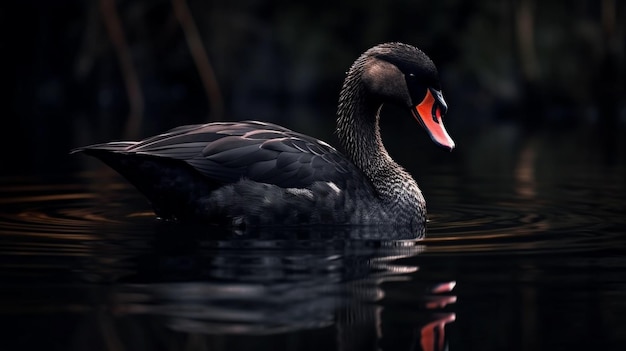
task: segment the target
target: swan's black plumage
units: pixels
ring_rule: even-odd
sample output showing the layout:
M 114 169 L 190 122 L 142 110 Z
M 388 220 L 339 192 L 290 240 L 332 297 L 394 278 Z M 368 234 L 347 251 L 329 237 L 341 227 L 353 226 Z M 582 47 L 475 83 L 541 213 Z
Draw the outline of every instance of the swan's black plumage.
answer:
M 353 165 L 334 148 L 321 141 L 274 124 L 255 121 L 232 122 L 223 122 L 179 127 L 125 148 L 122 153 L 171 159 L 185 162 L 204 176 L 218 183 L 225 184 L 236 182 L 243 178 L 253 181 L 272 184 L 285 188 L 304 188 L 316 181 L 340 181 L 344 175 L 354 171 Z
M 167 132 L 138 142 L 114 142 L 89 146 L 77 149 L 100 159 L 123 175 L 148 198 L 158 216 L 171 219 L 197 219 L 232 225 L 313 224 L 421 225 L 425 220 L 425 201 L 413 178 L 388 155 L 382 144 L 378 127 L 379 109 L 385 101 L 413 108 L 428 98 L 428 89 L 439 89 L 435 66 L 423 52 L 411 46 L 399 43 L 389 43 L 377 46 L 365 52 L 350 68 L 340 95 L 337 126 L 337 134 L 345 151 L 345 155 L 324 142 L 277 125 L 258 121 L 222 122 L 178 127 Z M 431 99 L 434 120 L 437 106 L 445 106 L 445 102 Z M 444 146 L 453 147 L 451 140 Z

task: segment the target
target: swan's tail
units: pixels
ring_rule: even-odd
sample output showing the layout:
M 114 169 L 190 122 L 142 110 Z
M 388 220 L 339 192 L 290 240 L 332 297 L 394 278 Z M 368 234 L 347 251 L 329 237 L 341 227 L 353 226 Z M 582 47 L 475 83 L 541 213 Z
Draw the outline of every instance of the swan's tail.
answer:
M 194 215 L 194 211 L 198 211 L 196 203 L 197 199 L 207 196 L 218 184 L 206 179 L 190 166 L 183 161 L 179 160 L 148 155 L 138 154 L 129 149 L 138 142 L 111 142 L 82 147 L 71 150 L 71 154 L 80 152 L 94 157 L 103 162 L 123 176 L 141 192 L 150 201 L 157 216 L 165 219 L 182 218 Z
M 72 154 L 80 152 L 84 152 L 88 154 L 96 154 L 100 152 L 122 152 L 133 146 L 138 143 L 134 141 L 120 141 L 118 142 L 113 142 L 98 144 L 91 145 L 77 148 L 71 150 L 69 154 Z

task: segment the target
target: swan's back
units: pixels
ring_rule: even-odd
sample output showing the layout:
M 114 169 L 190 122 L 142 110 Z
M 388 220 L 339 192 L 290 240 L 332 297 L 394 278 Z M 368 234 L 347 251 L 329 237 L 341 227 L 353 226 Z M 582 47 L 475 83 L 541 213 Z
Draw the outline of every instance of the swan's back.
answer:
M 116 142 L 89 146 L 75 150 L 84 152 L 100 159 L 124 176 L 149 199 L 159 217 L 179 219 L 198 218 L 228 224 L 263 224 L 367 223 L 375 212 L 376 196 L 369 182 L 353 164 L 334 148 L 319 140 L 274 124 L 254 121 L 224 122 L 179 127 L 162 134 L 137 142 Z

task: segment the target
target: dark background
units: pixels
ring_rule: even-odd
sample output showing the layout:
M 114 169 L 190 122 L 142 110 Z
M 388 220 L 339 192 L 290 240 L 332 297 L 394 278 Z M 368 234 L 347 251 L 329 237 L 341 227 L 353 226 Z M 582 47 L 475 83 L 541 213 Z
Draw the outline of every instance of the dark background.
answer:
M 0 80 L 3 86 L 0 116 L 0 231 L 4 231 L 2 249 L 3 278 L 1 288 L 0 310 L 10 343 L 65 350 L 66 340 L 76 337 L 76 345 L 113 346 L 108 330 L 118 330 L 128 345 L 154 345 L 172 349 L 186 340 L 153 315 L 129 316 L 114 308 L 125 285 L 138 277 L 148 295 L 169 284 L 142 284 L 160 279 L 219 282 L 234 273 L 233 281 L 268 286 L 274 279 L 296 301 L 334 312 L 338 279 L 357 282 L 370 297 L 369 287 L 382 288 L 390 305 L 383 308 L 398 334 L 406 332 L 424 293 L 419 282 L 456 280 L 459 299 L 451 308 L 459 318 L 447 328 L 452 349 L 622 349 L 624 342 L 624 198 L 626 179 L 626 96 L 625 92 L 626 2 L 622 0 L 369 1 L 355 0 L 337 2 L 236 0 L 226 1 L 171 0 L 117 1 L 22 0 L 0 4 Z M 131 216 L 150 209 L 131 189 L 89 172 L 80 177 L 64 177 L 87 169 L 108 170 L 101 163 L 86 156 L 67 154 L 74 147 L 113 140 L 146 137 L 178 125 L 221 120 L 255 119 L 276 122 L 336 144 L 333 128 L 338 95 L 345 71 L 364 50 L 384 41 L 401 41 L 421 47 L 438 65 L 449 110 L 444 122 L 458 146 L 451 154 L 437 148 L 405 110 L 383 108 L 383 138 L 392 155 L 414 175 L 424 191 L 430 213 L 426 252 L 399 262 L 395 251 L 380 250 L 382 257 L 361 256 L 352 246 L 294 251 L 288 246 L 272 250 L 266 239 L 257 241 L 262 246 L 215 246 L 178 241 L 183 229 L 152 226 L 153 215 Z M 259 350 L 284 345 L 313 349 L 331 342 L 328 328 L 258 337 L 218 335 L 201 338 L 218 350 L 260 344 Z M 228 307 L 208 293 L 199 301 L 196 289 L 187 290 L 192 296 L 173 294 L 184 308 L 171 310 L 189 312 L 187 301 L 207 306 Z M 390 262 L 394 277 L 406 277 L 380 286 L 379 264 Z M 365 343 L 375 334 L 347 328 L 343 335 Z M 379 310 L 379 301 L 363 304 L 357 299 L 355 312 Z M 285 288 L 284 278 L 305 282 L 305 290 Z M 266 308 L 264 294 L 254 305 L 249 300 L 235 307 Z M 416 274 L 393 270 L 396 264 L 419 268 Z M 269 299 L 280 303 L 280 312 L 291 306 L 277 295 Z M 153 239 L 159 228 L 175 240 Z M 375 282 L 365 284 L 350 275 L 371 277 Z M 340 267 L 343 273 L 323 268 L 325 264 Z M 294 322 L 308 321 L 300 311 Z M 66 284 L 58 278 L 81 280 Z M 269 318 L 281 317 L 268 309 Z M 65 305 L 71 313 L 58 313 Z
M 321 6 L 318 1 L 123 1 L 104 0 L 98 1 L 25 1 L 2 5 L 2 83 L 6 87 L 0 139 L 2 174 L 61 173 L 83 169 L 87 158 L 68 154 L 69 149 L 86 144 L 148 136 L 178 125 L 221 120 L 255 119 L 275 122 L 337 144 L 332 133 L 338 93 L 346 70 L 362 51 L 384 41 L 402 41 L 422 48 L 438 65 L 449 110 L 444 122 L 459 147 L 448 157 L 436 149 L 407 113 L 389 108 L 383 111 L 385 141 L 394 156 L 414 172 L 420 172 L 419 164 L 454 162 L 499 170 L 512 168 L 525 144 L 539 135 L 550 150 L 555 145 L 570 161 L 613 163 L 624 160 L 625 102 L 625 44 L 626 2 L 615 0 L 540 1 L 536 0 L 485 1 L 440 0 L 436 1 L 344 1 Z

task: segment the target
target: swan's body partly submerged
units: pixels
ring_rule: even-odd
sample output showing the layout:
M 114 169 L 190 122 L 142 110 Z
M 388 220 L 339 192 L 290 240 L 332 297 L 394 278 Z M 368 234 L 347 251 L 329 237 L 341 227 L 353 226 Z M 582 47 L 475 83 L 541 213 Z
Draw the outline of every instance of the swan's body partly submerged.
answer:
M 345 151 L 345 156 L 327 143 L 273 124 L 255 121 L 214 123 L 178 127 L 167 132 L 138 142 L 114 142 L 75 149 L 97 157 L 120 173 L 148 198 L 158 216 L 166 219 L 199 220 L 236 226 L 339 224 L 412 226 L 424 224 L 426 216 L 425 201 L 417 184 L 407 171 L 392 160 L 382 144 L 378 123 L 380 109 L 383 103 L 391 103 L 407 108 L 427 131 L 435 142 L 449 149 L 455 146 L 440 120 L 447 108 L 442 96 L 436 69 L 431 60 L 419 49 L 402 43 L 386 43 L 371 48 L 358 58 L 348 72 L 340 95 L 337 119 L 337 134 Z

